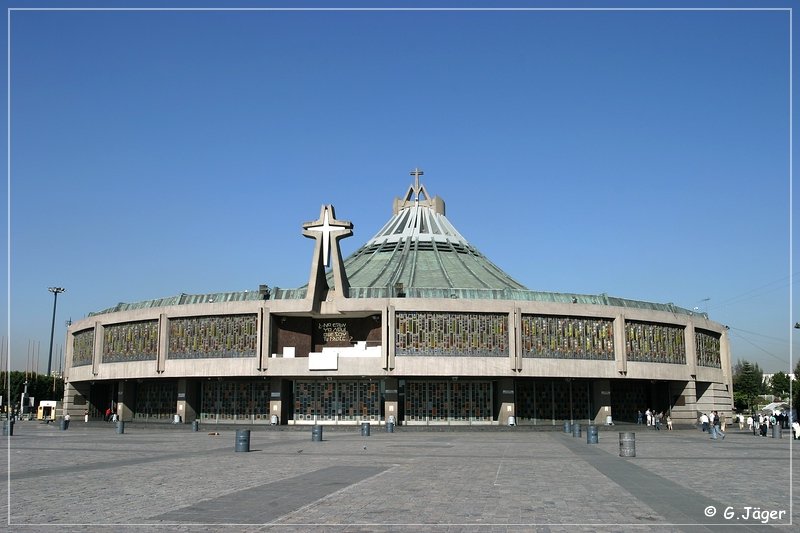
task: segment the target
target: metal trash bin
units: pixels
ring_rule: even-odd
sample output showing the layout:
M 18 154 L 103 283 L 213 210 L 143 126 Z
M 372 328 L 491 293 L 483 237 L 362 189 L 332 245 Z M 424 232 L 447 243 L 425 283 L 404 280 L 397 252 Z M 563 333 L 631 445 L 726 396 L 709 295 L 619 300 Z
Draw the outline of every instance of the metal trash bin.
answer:
M 313 426 L 312 427 L 312 442 L 321 442 L 323 439 L 323 426 L 319 425 L 315 425 Z
M 780 424 L 779 426 L 777 423 L 772 426 L 772 438 L 782 438 L 782 434 Z
M 579 423 L 575 423 L 573 427 L 573 437 L 580 437 L 581 435 L 581 427 Z
M 572 426 L 570 422 L 571 421 L 565 420 L 564 423 L 564 430 L 563 428 L 564 433 L 571 433 L 572 431 Z
M 246 429 L 237 429 L 236 431 L 235 452 L 250 452 L 250 430 Z
M 14 420 L 6 420 L 4 421 L 3 422 L 3 436 L 13 436 Z
M 125 422 L 121 420 L 118 420 L 116 424 L 116 433 L 119 434 L 124 434 Z
M 271 415 L 270 424 L 273 425 L 278 425 L 279 423 L 279 419 L 278 415 Z
M 635 433 L 631 432 L 620 432 L 619 435 L 620 457 L 636 457 L 635 448 Z
M 192 430 L 193 432 L 197 432 L 199 429 L 199 422 L 198 420 L 194 420 L 193 422 L 192 420 Z
M 395 424 L 391 421 L 388 421 L 386 425 L 386 432 L 389 433 L 393 433 L 394 431 Z
M 587 428 L 587 444 L 598 444 L 598 427 L 594 425 L 589 425 Z
M 69 426 L 69 419 L 63 419 L 63 417 L 60 421 L 60 429 L 63 430 L 67 430 Z
M 508 426 L 512 427 L 515 426 L 516 426 L 516 420 L 515 416 L 509 416 L 508 419 Z
M 370 423 L 368 422 L 362 422 L 361 425 L 361 436 L 370 436 Z

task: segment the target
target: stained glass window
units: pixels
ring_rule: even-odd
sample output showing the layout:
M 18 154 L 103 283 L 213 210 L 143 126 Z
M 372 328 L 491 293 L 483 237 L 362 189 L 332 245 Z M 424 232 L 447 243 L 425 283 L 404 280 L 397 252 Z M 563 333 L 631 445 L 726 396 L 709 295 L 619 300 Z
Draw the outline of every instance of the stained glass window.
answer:
M 686 364 L 685 333 L 685 327 L 634 321 L 626 321 L 625 325 L 626 343 L 626 352 L 628 361 L 679 364 Z
M 407 381 L 405 391 L 405 418 L 410 421 L 489 421 L 493 420 L 492 403 L 492 388 L 490 382 L 465 381 Z
M 144 382 L 139 384 L 137 388 L 135 414 L 135 418 L 171 419 L 176 412 L 177 402 L 177 384 L 173 381 L 166 381 L 164 382 Z
M 396 355 L 475 356 L 508 356 L 508 314 L 427 312 L 396 312 Z
M 701 330 L 695 330 L 695 342 L 698 365 L 708 367 L 721 368 L 721 362 L 720 335 L 715 333 Z
M 83 366 L 92 364 L 94 347 L 94 329 L 89 329 L 73 334 L 73 354 L 72 365 L 76 367 L 79 366 Z
M 169 344 L 167 359 L 256 357 L 257 335 L 257 315 L 253 314 L 245 315 L 212 316 L 169 319 Z
M 522 357 L 542 358 L 614 360 L 613 319 L 589 318 L 562 316 L 522 315 Z
M 158 349 L 158 320 L 116 324 L 105 327 L 103 333 L 104 337 L 102 361 L 106 363 L 136 361 L 156 360 Z

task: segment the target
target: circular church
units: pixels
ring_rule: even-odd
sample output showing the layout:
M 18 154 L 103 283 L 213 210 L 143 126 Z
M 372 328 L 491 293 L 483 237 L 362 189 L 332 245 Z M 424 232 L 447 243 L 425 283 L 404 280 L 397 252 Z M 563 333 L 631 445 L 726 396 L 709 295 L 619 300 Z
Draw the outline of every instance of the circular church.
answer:
M 637 411 L 648 408 L 669 413 L 676 424 L 694 424 L 699 411 L 732 410 L 730 347 L 726 327 L 699 313 L 668 304 L 592 295 L 532 291 L 515 281 L 470 244 L 446 218 L 444 200 L 429 195 L 416 169 L 404 197 L 394 199 L 392 216 L 380 230 L 348 258 L 342 259 L 339 240 L 353 235 L 353 224 L 336 218 L 333 205 L 322 206 L 318 220 L 302 224 L 302 235 L 315 240 L 307 285 L 290 290 L 263 285 L 252 291 L 175 296 L 113 306 L 71 324 L 67 331 L 64 412 L 100 417 L 110 408 L 126 421 L 183 422 L 254 424 L 352 424 L 393 422 L 408 425 L 559 425 L 565 420 L 597 424 L 635 420 Z

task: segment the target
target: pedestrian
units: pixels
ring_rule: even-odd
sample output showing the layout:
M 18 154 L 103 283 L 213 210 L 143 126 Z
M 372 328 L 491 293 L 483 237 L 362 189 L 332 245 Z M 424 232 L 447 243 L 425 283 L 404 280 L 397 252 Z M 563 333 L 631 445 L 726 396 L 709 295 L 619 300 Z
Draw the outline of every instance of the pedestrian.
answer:
M 713 411 L 710 423 L 711 439 L 717 440 L 719 434 L 724 441 L 725 435 L 721 428 L 721 424 L 719 415 L 717 411 Z
M 108 422 L 110 420 L 112 412 L 112 411 L 110 407 L 106 409 L 105 414 L 104 421 Z
M 666 418 L 668 430 L 671 431 L 673 430 L 673 423 L 670 415 L 668 414 Z
M 642 424 L 643 414 L 640 408 L 637 413 L 637 425 L 641 425 Z
M 88 423 L 89 419 L 89 413 L 88 409 L 85 409 L 84 412 L 84 419 L 85 423 Z
M 702 431 L 705 432 L 709 430 L 709 418 L 707 414 L 703 413 L 702 413 L 700 417 L 700 422 L 702 425 Z

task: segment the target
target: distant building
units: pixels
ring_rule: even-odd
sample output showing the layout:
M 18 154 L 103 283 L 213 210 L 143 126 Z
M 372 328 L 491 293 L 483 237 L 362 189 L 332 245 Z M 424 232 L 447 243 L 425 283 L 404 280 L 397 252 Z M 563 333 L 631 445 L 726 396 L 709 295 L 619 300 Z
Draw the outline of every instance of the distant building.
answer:
M 337 219 L 332 205 L 323 206 L 317 220 L 302 225 L 302 234 L 315 240 L 307 285 L 292 289 L 262 287 L 252 291 L 177 296 L 114 306 L 68 326 L 64 407 L 75 416 L 88 409 L 94 417 L 113 407 L 124 420 L 170 420 L 178 413 L 185 423 L 197 419 L 207 423 L 356 424 L 362 421 L 414 424 L 517 424 L 560 425 L 565 419 L 589 422 L 634 421 L 638 410 L 670 411 L 675 423 L 695 423 L 697 411 L 732 411 L 730 348 L 726 328 L 701 314 L 675 306 L 606 296 L 532 291 L 510 277 L 465 239 L 445 216 L 445 201 L 429 196 L 417 171 L 403 198 L 394 199 L 393 214 L 379 231 L 345 261 L 341 256 L 339 240 L 353 235 L 352 223 Z M 546 252 L 547 239 L 522 229 L 498 227 L 497 238 L 511 246 L 539 246 Z M 502 217 L 502 207 L 479 206 L 475 214 L 489 223 Z M 611 237 L 624 228 L 608 227 Z M 275 260 L 288 260 L 275 250 Z

